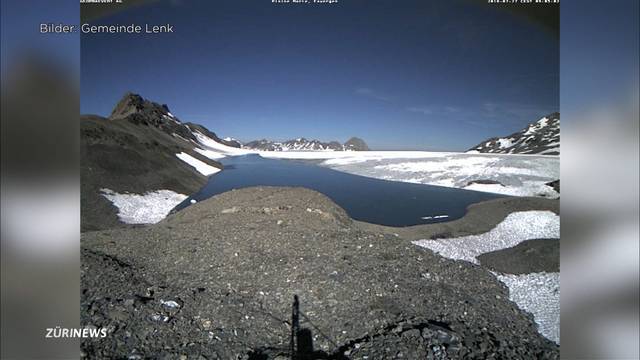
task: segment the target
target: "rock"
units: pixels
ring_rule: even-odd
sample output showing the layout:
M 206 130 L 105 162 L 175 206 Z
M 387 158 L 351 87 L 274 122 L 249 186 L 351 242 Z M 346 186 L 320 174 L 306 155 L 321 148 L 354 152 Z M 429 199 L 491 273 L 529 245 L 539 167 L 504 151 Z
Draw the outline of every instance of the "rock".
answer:
M 181 308 L 181 306 L 178 302 L 173 300 L 169 300 L 165 301 L 166 300 L 160 300 L 160 302 L 165 308 L 172 309 L 177 309 Z
M 489 179 L 481 179 L 477 180 L 473 180 L 468 182 L 466 186 L 469 186 L 475 184 L 486 184 L 484 185 L 491 184 L 496 184 L 504 187 L 504 184 L 503 184 L 498 181 L 493 180 Z
M 221 210 L 222 215 L 223 214 L 227 214 L 236 213 L 240 210 L 239 207 L 234 207 L 236 206 L 229 208 Z
M 560 193 L 560 180 L 554 180 L 556 181 L 549 182 L 544 185 L 546 185 L 551 187 L 558 193 Z
M 513 247 L 482 254 L 477 257 L 478 261 L 484 266 L 494 271 L 510 274 L 527 274 L 535 272 L 560 272 L 560 243 L 559 239 L 530 239 L 522 242 Z
M 420 338 L 421 336 L 420 330 L 416 329 L 413 329 L 406 331 L 402 334 L 403 336 L 408 338 L 415 339 Z

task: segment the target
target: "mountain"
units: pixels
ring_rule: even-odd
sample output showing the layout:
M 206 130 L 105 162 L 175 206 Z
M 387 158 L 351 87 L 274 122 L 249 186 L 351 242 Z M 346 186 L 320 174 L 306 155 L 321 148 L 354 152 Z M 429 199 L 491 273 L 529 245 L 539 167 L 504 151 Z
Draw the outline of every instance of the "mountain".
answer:
M 213 141 L 230 146 L 240 147 L 239 143 L 223 140 L 203 126 L 196 124 L 182 122 L 170 112 L 168 106 L 147 100 L 137 94 L 126 93 L 116 105 L 108 118 L 95 115 L 82 115 L 80 120 L 81 180 L 81 227 L 83 231 L 98 230 L 123 226 L 118 217 L 118 210 L 104 194 L 127 194 L 133 196 L 163 190 L 169 190 L 180 195 L 188 195 L 197 191 L 206 184 L 208 176 L 222 168 L 221 164 L 203 155 L 206 151 L 202 141 Z
M 205 127 L 201 125 L 189 122 L 185 124 L 188 129 L 190 135 L 195 136 L 193 131 L 199 132 L 205 136 L 217 142 L 231 147 L 240 148 L 243 146 L 238 140 L 231 138 L 226 138 L 222 139 L 218 137 L 215 133 L 209 130 Z M 194 139 L 199 142 L 199 139 Z
M 361 139 L 356 137 L 352 137 L 344 143 L 344 149 L 347 151 L 368 151 L 370 150 L 365 142 Z
M 484 141 L 469 150 L 468 153 L 492 153 L 515 154 L 529 154 L 556 155 L 560 155 L 560 114 L 556 112 L 544 117 L 537 121 L 530 124 L 522 130 L 505 137 L 493 138 Z
M 275 142 L 264 139 L 252 141 L 243 145 L 244 149 L 245 148 L 263 151 L 368 151 L 369 149 L 365 142 L 361 139 L 353 137 L 343 144 L 336 141 L 326 142 L 322 142 L 318 140 L 309 140 L 305 138 L 299 138 L 282 142 Z

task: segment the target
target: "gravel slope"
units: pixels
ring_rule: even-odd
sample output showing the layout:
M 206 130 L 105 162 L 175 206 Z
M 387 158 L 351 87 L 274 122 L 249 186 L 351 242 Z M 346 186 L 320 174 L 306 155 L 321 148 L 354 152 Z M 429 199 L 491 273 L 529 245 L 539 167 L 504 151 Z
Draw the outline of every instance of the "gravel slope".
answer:
M 559 239 L 533 239 L 524 241 L 513 247 L 483 254 L 477 257 L 482 265 L 494 271 L 509 274 L 525 274 L 541 272 L 551 273 L 560 271 L 560 243 Z
M 313 351 L 308 346 L 298 354 L 313 358 L 478 358 L 559 358 L 558 346 L 538 334 L 532 318 L 509 301 L 507 288 L 481 266 L 445 259 L 390 233 L 368 231 L 350 219 L 343 210 L 321 194 L 307 189 L 258 187 L 224 193 L 192 206 L 152 226 L 83 233 L 82 238 L 82 324 L 110 328 L 110 335 L 103 339 L 85 339 L 82 345 L 83 355 L 93 358 L 111 358 L 178 357 L 267 359 L 288 356 L 293 295 L 299 296 L 301 316 L 299 346 L 313 342 Z

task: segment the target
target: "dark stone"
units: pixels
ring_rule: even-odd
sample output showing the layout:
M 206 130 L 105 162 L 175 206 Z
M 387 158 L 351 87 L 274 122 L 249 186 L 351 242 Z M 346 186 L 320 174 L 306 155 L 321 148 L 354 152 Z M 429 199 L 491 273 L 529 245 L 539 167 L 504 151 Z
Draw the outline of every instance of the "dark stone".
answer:
M 468 182 L 467 185 L 468 186 L 474 184 L 497 184 L 504 187 L 504 185 L 498 181 L 489 179 L 480 179 L 478 180 L 473 180 Z
M 545 184 L 548 186 L 552 187 L 556 192 L 560 193 L 560 180 L 556 180 Z

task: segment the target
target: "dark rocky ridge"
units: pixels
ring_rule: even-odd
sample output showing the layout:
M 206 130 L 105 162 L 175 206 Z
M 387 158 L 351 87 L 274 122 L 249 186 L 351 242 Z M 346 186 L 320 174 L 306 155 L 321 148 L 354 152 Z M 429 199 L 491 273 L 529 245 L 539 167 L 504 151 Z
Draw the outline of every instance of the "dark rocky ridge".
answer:
M 320 151 L 324 150 L 343 151 L 368 151 L 369 149 L 366 143 L 361 138 L 353 137 L 343 144 L 336 141 L 324 142 L 317 140 L 310 140 L 303 138 L 294 139 L 282 142 L 276 142 L 265 139 L 257 140 L 249 142 L 243 145 L 245 148 L 263 151 L 286 151 L 290 150 L 305 151 Z
M 382 359 L 387 358 L 525 358 L 558 359 L 558 346 L 539 335 L 532 318 L 508 300 L 508 290 L 482 267 L 445 259 L 396 236 L 363 231 L 337 206 L 323 195 L 306 189 L 257 187 L 224 193 L 194 205 L 153 226 L 85 233 L 82 237 L 82 324 L 108 328 L 110 332 L 106 338 L 82 340 L 82 353 L 89 358 L 203 357 L 209 359 L 252 359 L 288 358 L 293 294 L 300 297 L 301 327 L 313 342 L 314 358 Z
M 468 150 L 482 153 L 529 154 L 560 155 L 560 114 L 556 112 L 546 116 L 539 120 L 530 124 L 524 129 L 505 137 L 499 138 L 499 137 L 488 139 Z
M 228 146 L 237 148 L 241 148 L 242 146 L 240 142 L 236 140 L 227 140 L 220 138 L 213 132 L 209 130 L 205 127 L 201 125 L 192 123 L 188 122 L 184 124 L 192 131 L 197 131 L 214 140 L 220 143 Z
M 99 193 L 103 187 L 121 193 L 127 192 L 141 194 L 151 191 L 165 189 L 188 195 L 198 190 L 206 184 L 207 178 L 175 156 L 179 153 L 184 152 L 214 167 L 223 168 L 220 164 L 203 156 L 194 150 L 197 141 L 190 128 L 170 113 L 168 107 L 144 99 L 139 95 L 128 93 L 117 103 L 109 118 L 92 115 L 82 115 L 80 124 L 81 184 L 81 231 L 96 230 L 124 226 L 117 218 L 117 209 Z M 200 125 L 191 124 L 197 131 L 204 131 L 211 136 L 216 135 Z

